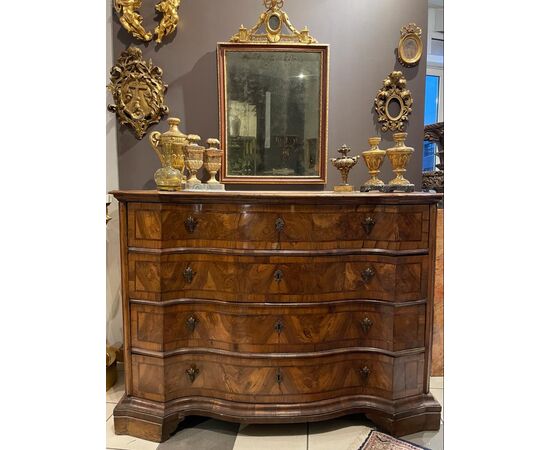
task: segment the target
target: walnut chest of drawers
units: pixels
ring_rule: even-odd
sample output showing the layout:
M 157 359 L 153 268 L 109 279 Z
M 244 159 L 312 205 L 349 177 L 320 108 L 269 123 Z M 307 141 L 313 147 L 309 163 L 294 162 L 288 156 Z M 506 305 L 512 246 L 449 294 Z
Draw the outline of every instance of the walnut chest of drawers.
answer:
M 156 191 L 118 191 L 113 193 L 120 203 L 120 221 L 126 393 L 114 410 L 115 432 L 160 442 L 168 438 L 185 416 L 198 415 L 245 423 L 265 423 L 318 421 L 354 413 L 363 413 L 385 432 L 398 435 L 439 428 L 441 408 L 429 392 L 432 327 L 436 204 L 442 196 L 423 193 L 399 194 L 337 194 L 329 192 L 202 192 L 160 193 Z

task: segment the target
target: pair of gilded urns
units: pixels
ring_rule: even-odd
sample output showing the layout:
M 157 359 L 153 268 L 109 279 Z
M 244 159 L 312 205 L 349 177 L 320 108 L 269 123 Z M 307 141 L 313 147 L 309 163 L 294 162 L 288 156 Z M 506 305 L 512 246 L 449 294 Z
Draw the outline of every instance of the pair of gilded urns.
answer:
M 361 186 L 361 191 L 382 190 L 386 187 L 392 187 L 397 188 L 401 187 L 405 190 L 409 190 L 414 187 L 408 180 L 404 178 L 404 174 L 411 155 L 413 152 L 413 148 L 405 146 L 405 141 L 407 133 L 402 132 L 393 134 L 395 146 L 386 150 L 381 150 L 378 146 L 381 141 L 381 137 L 373 137 L 368 140 L 371 147 L 368 151 L 363 152 L 362 155 L 368 168 L 371 178 Z M 378 178 L 378 175 L 385 156 L 391 161 L 392 169 L 396 176 L 386 186 L 383 181 Z
M 207 139 L 210 148 L 206 149 L 198 144 L 201 138 L 197 135 L 185 135 L 179 130 L 180 118 L 168 118 L 169 130 L 162 134 L 158 131 L 152 132 L 149 136 L 151 145 L 159 157 L 162 167 L 155 172 L 154 179 L 158 189 L 164 191 L 177 191 L 182 190 L 182 186 L 202 184 L 197 177 L 197 173 L 203 165 L 210 175 L 207 184 L 220 184 L 216 179 L 216 174 L 221 167 L 222 151 L 218 148 L 220 143 L 217 139 Z M 184 174 L 185 168 L 189 174 L 189 179 Z

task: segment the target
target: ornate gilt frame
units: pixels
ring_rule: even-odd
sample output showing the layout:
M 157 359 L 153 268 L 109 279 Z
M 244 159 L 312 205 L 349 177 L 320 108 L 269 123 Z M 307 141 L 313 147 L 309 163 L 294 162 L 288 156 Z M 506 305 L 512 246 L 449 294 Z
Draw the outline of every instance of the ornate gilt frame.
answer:
M 161 68 L 153 65 L 151 60 L 147 61 L 143 60 L 141 49 L 134 47 L 130 47 L 119 56 L 116 65 L 112 67 L 110 81 L 108 89 L 112 94 L 114 103 L 108 105 L 108 110 L 115 113 L 121 125 L 127 124 L 132 127 L 138 139 L 142 139 L 146 132 L 147 128 L 153 124 L 159 123 L 163 116 L 169 113 L 169 109 L 164 103 L 164 94 L 168 86 L 163 83 L 162 76 L 163 72 Z
M 220 172 L 220 182 L 228 184 L 327 184 L 327 172 L 328 154 L 327 150 L 328 138 L 329 45 L 318 44 L 316 39 L 311 36 L 306 26 L 301 32 L 293 26 L 287 14 L 281 9 L 285 0 L 263 0 L 267 10 L 261 14 L 255 26 L 249 29 L 242 25 L 237 33 L 230 38 L 230 42 L 218 43 L 217 53 L 218 71 L 219 117 L 219 134 L 223 151 L 222 164 Z M 226 110 L 227 112 L 226 54 L 231 51 L 256 52 L 260 51 L 271 52 L 317 52 L 321 54 L 321 76 L 319 146 L 319 175 L 314 177 L 310 176 L 234 176 L 228 175 L 228 161 L 227 154 L 228 143 Z M 287 27 L 290 33 L 283 33 L 283 24 Z M 277 26 L 270 26 L 270 19 L 273 23 L 278 20 Z
M 405 123 L 408 122 L 409 116 L 412 112 L 413 99 L 411 93 L 406 86 L 407 82 L 401 71 L 393 71 L 384 79 L 382 88 L 378 92 L 374 102 L 375 110 L 379 116 L 378 121 L 383 132 L 390 130 L 395 132 L 404 130 Z M 389 105 L 392 100 L 396 100 L 400 105 L 400 111 L 396 116 L 392 116 L 389 111 Z
M 310 45 L 290 44 L 264 44 L 254 43 L 248 44 L 218 43 L 217 55 L 218 67 L 219 134 L 223 151 L 222 166 L 220 173 L 221 183 L 229 184 L 327 184 L 327 168 L 328 154 L 327 150 L 328 140 L 328 95 L 329 77 L 328 73 L 329 55 L 329 46 L 321 44 Z M 291 176 L 287 177 L 267 176 L 233 176 L 228 174 L 228 159 L 226 154 L 228 147 L 227 119 L 226 114 L 227 109 L 226 88 L 226 55 L 228 51 L 256 52 L 260 51 L 273 52 L 320 52 L 321 58 L 320 125 L 319 130 L 319 176 Z
M 421 38 L 422 32 L 421 28 L 414 23 L 409 23 L 409 24 L 401 28 L 401 37 L 398 44 L 398 50 L 397 52 L 398 58 L 401 64 L 406 67 L 411 67 L 416 66 L 419 62 L 421 58 L 423 50 L 423 44 Z M 409 58 L 405 55 L 404 48 L 406 41 L 411 39 L 414 40 L 417 46 L 417 50 L 415 54 L 412 58 Z

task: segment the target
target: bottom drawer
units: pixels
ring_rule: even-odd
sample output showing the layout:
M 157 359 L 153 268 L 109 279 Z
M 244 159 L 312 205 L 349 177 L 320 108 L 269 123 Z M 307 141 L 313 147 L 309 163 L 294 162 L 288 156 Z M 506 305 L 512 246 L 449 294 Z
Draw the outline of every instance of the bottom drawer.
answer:
M 208 353 L 188 353 L 169 357 L 164 359 L 141 355 L 132 355 L 132 395 L 156 401 L 168 401 L 183 397 L 198 396 L 244 402 L 267 403 L 289 403 L 315 401 L 350 395 L 371 395 L 393 400 L 419 394 L 423 390 L 424 352 L 395 357 L 369 352 L 335 351 L 303 356 L 283 357 L 270 355 L 254 357 Z

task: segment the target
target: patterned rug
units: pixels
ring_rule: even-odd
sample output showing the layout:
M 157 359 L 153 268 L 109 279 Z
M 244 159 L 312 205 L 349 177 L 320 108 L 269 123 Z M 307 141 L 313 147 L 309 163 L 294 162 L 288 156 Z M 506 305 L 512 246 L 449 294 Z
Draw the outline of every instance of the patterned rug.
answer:
M 430 450 L 413 444 L 390 436 L 377 431 L 371 430 L 366 438 L 357 450 Z

